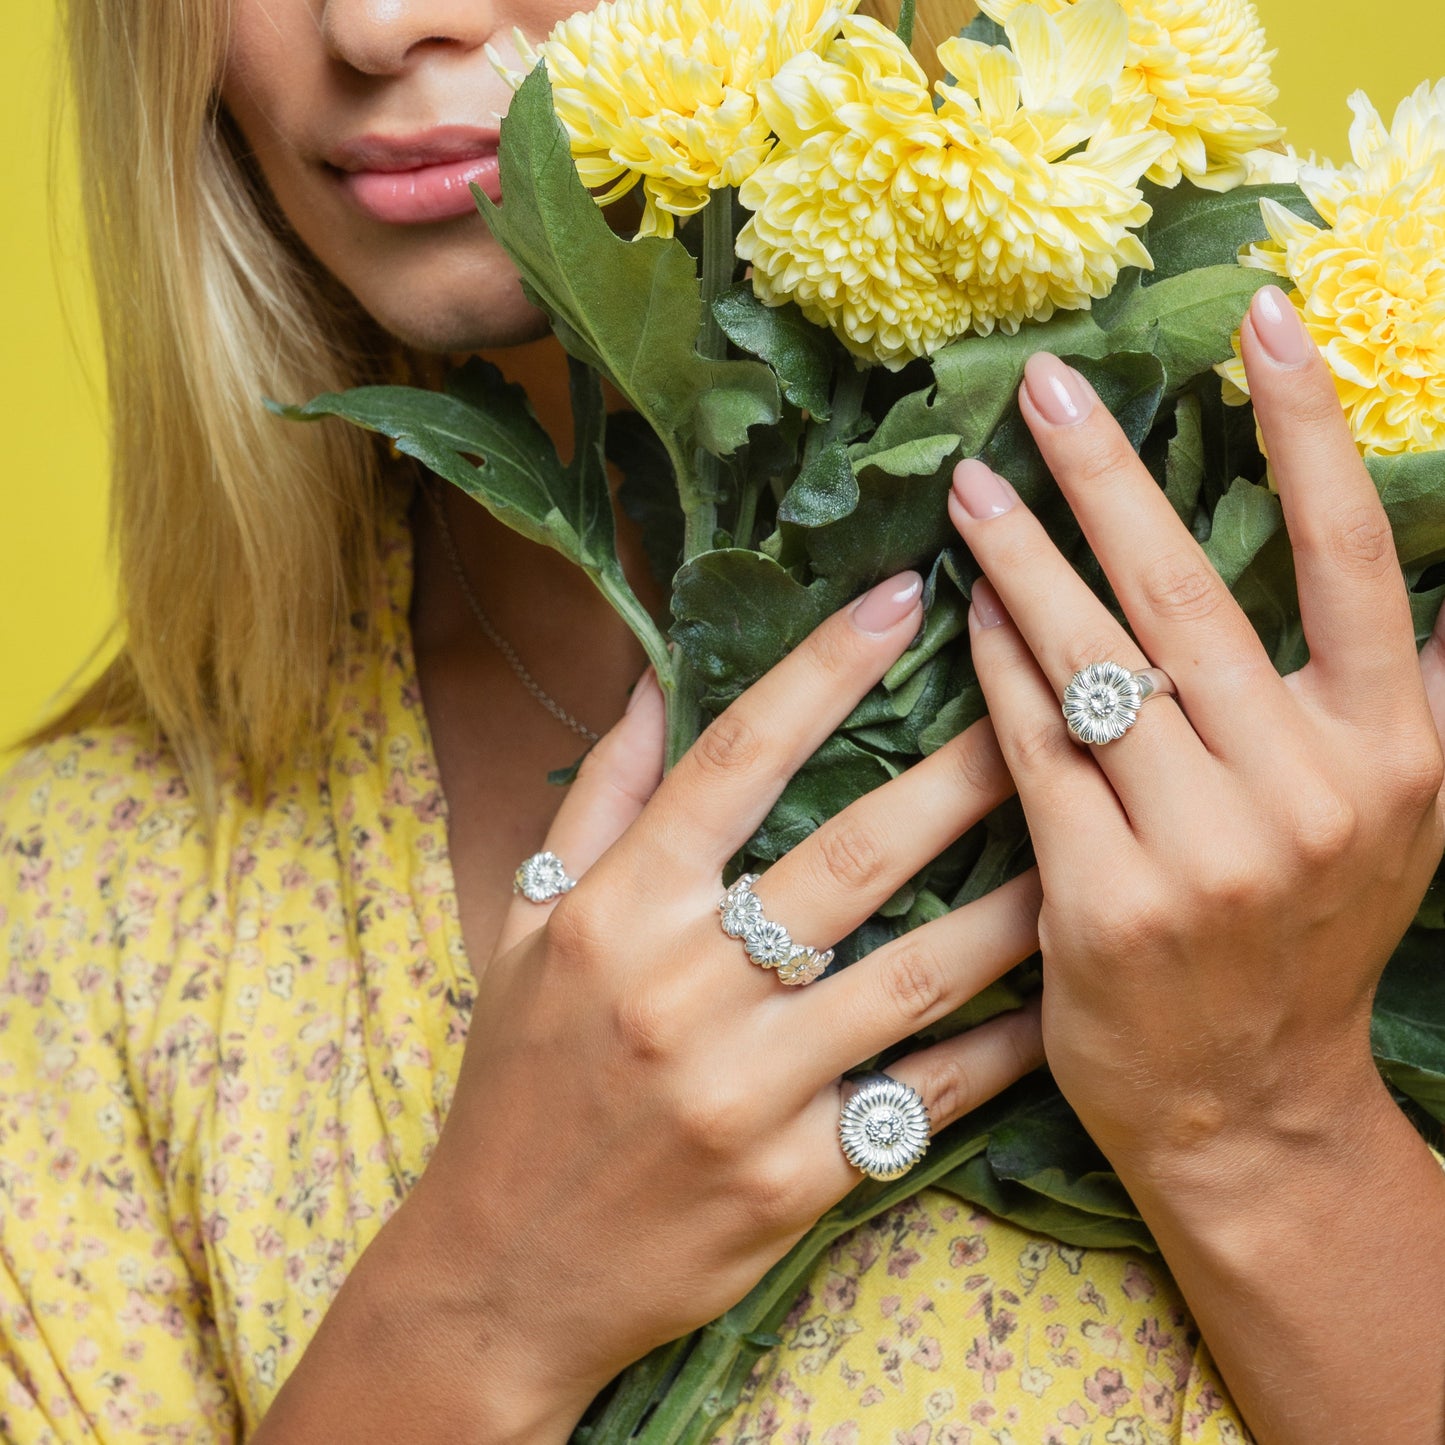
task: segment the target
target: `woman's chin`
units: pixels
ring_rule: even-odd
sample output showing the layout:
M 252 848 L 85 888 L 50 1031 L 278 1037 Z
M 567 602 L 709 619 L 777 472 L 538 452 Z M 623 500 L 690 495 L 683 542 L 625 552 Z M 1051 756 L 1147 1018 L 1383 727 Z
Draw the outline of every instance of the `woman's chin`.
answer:
M 420 295 L 379 297 L 357 296 L 364 308 L 387 333 L 414 350 L 430 354 L 470 353 L 487 349 L 522 344 L 546 334 L 549 328 L 545 314 L 528 302 L 515 278 L 508 286 L 496 288 L 495 294 L 480 297 L 446 289 Z

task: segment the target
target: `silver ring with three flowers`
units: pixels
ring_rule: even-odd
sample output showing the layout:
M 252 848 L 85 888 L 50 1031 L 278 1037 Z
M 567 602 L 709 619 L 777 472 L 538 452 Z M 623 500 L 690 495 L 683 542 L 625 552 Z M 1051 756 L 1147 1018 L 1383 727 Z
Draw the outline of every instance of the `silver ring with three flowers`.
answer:
M 721 927 L 725 934 L 742 942 L 750 960 L 761 967 L 775 969 L 781 982 L 790 986 L 801 986 L 812 982 L 822 975 L 835 955 L 832 948 L 821 951 L 794 942 L 786 927 L 765 917 L 761 901 L 751 889 L 758 875 L 744 872 L 726 891 L 718 903 Z

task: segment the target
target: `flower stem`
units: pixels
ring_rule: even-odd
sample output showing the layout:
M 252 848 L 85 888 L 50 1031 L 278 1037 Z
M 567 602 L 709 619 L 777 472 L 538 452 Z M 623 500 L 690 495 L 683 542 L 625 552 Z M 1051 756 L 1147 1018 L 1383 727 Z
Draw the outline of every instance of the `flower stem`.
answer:
M 701 289 L 701 313 L 697 350 L 706 360 L 726 360 L 727 341 L 713 313 L 713 302 L 731 283 L 737 263 L 734 248 L 732 190 L 726 187 L 714 191 L 704 211 Z M 683 563 L 714 548 L 722 473 L 721 458 L 699 445 L 693 455 L 692 504 L 685 508 Z M 670 769 L 696 738 L 699 730 L 700 685 L 681 653 L 674 654 L 672 689 L 665 688 L 667 715 L 665 764 Z
M 916 0 L 902 0 L 898 21 L 895 32 L 906 47 L 911 47 L 914 27 L 916 8 Z
M 696 351 L 707 360 L 724 360 L 727 354 L 727 341 L 713 313 L 713 301 L 730 285 L 736 265 L 732 219 L 732 189 L 724 186 L 713 193 L 703 215 L 701 318 Z M 722 473 L 721 459 L 700 445 L 695 456 L 696 505 L 685 518 L 684 561 L 712 548 Z

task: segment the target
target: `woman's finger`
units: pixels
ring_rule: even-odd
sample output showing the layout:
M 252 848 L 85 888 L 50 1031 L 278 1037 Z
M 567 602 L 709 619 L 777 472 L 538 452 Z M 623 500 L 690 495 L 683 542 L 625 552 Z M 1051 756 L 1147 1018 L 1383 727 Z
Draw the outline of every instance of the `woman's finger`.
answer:
M 1302 620 L 1310 655 L 1309 674 L 1321 682 L 1339 714 L 1380 722 L 1380 697 L 1391 697 L 1392 706 L 1420 699 L 1409 601 L 1387 517 L 1340 406 L 1333 378 L 1289 299 L 1275 286 L 1257 292 L 1242 328 L 1242 349 L 1251 395 L 1280 494 L 1295 561 Z
M 922 578 L 910 570 L 879 584 L 844 610 L 833 614 L 710 724 L 664 779 L 648 811 L 646 829 L 632 829 L 623 844 L 632 877 L 690 874 L 697 883 L 713 886 L 730 858 L 758 828 L 789 779 L 842 722 L 910 644 L 921 621 Z
M 656 790 L 662 776 L 665 726 L 663 698 L 653 670 L 649 667 L 634 689 L 623 717 L 588 752 L 547 833 L 544 849 L 556 853 L 574 881 L 580 879 L 630 826 Z M 498 939 L 498 952 L 504 951 L 545 922 L 554 904 L 537 904 L 516 893 Z
M 936 1134 L 1045 1063 L 1041 1024 L 1042 996 L 1036 993 L 1022 1007 L 995 1017 L 956 1036 L 910 1054 L 889 1065 L 885 1072 L 917 1091 L 929 1113 L 930 1135 Z M 847 1160 L 838 1141 L 839 1114 L 844 1100 L 841 1079 L 822 1088 L 779 1144 L 795 1156 L 812 1157 L 819 1152 L 819 1139 L 832 1141 L 821 1153 L 827 1164 L 809 1176 L 818 1191 L 816 1213 L 820 1214 L 862 1182 L 864 1175 Z
M 972 655 L 1002 752 L 1017 787 L 1041 870 L 1056 880 L 1077 869 L 1080 820 L 1087 819 L 1089 839 L 1087 858 L 1092 865 L 1101 855 L 1119 857 L 1133 842 L 1130 817 L 1108 780 L 1069 733 L 1054 692 L 991 584 L 982 578 L 974 584 L 969 615 Z M 1162 706 L 1162 699 L 1148 703 L 1150 709 Z M 1135 806 L 1147 806 L 1147 795 Z
M 990 723 L 985 718 L 894 779 L 868 793 L 828 821 L 769 868 L 753 888 L 768 917 L 784 922 L 795 939 L 821 950 L 843 938 L 887 901 L 905 882 L 1015 791 Z
M 1036 867 L 940 918 L 913 929 L 843 969 L 799 990 L 783 990 L 773 1007 L 764 1011 L 763 1031 L 774 1035 L 778 1047 L 764 1051 L 787 1072 L 788 1040 L 805 1037 L 816 1043 L 806 1056 L 797 1056 L 797 1078 L 803 1085 L 823 1073 L 840 1074 L 954 1012 L 1008 970 L 1036 952 L 1042 892 Z
M 1257 635 L 1209 560 L 1085 377 L 1052 354 L 1038 353 L 1029 359 L 1019 397 L 1021 412 L 1116 594 L 1142 651 L 1175 681 L 1183 711 L 1212 752 L 1222 755 L 1255 747 L 1249 721 L 1288 695 Z
M 1133 671 L 1152 665 L 1138 646 L 1074 570 L 1009 483 L 978 460 L 958 464 L 948 505 L 954 525 L 989 579 L 1053 689 L 1057 704 L 1074 673 L 1090 663 L 1113 661 Z M 1199 737 L 1172 698 L 1149 701 L 1133 728 L 1121 739 L 1089 751 L 1112 782 L 1132 820 L 1139 810 L 1156 811 L 1166 790 L 1187 789 L 1198 764 L 1206 755 Z

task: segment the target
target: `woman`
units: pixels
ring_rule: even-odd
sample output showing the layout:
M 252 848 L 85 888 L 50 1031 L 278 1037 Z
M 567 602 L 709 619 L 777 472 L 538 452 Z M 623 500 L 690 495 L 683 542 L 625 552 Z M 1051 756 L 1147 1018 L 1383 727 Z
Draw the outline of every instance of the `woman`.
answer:
M 1018 783 L 1041 868 L 809 989 L 781 991 L 716 927 L 720 869 L 794 770 L 908 645 L 919 619 L 918 577 L 890 578 L 833 619 L 745 695 L 661 783 L 661 698 L 631 640 L 577 573 L 446 495 L 434 513 L 414 476 L 341 429 L 284 427 L 254 405 L 376 375 L 395 362 L 497 347 L 551 429 L 566 432 L 559 358 L 482 225 L 448 200 L 463 171 L 491 184 L 486 124 L 508 97 L 481 47 L 544 33 L 567 7 L 534 0 L 236 0 L 228 22 L 218 8 L 75 0 L 70 20 L 112 382 L 127 651 L 110 675 L 11 770 L 0 796 L 0 911 L 10 956 L 0 1040 L 4 1172 L 0 1434 L 8 1440 L 564 1440 L 597 1389 L 644 1351 L 719 1314 L 860 1178 L 836 1147 L 840 1073 L 962 1002 L 1043 943 L 1045 1000 L 892 1065 L 944 1126 L 1043 1061 L 1118 1168 L 1165 1254 L 1062 1249 L 931 1190 L 845 1240 L 825 1260 L 719 1439 L 930 1440 L 1229 1439 L 1434 1441 L 1445 1427 L 1445 1178 L 1375 1076 L 1368 1049 L 1369 991 L 1438 862 L 1445 640 L 1416 660 L 1399 568 L 1321 364 L 1269 292 L 1245 325 L 1246 361 L 1297 547 L 1313 662 L 1282 683 L 1088 388 L 1052 357 L 1029 364 L 1023 411 L 1127 607 L 1137 646 L 1083 590 L 1005 483 L 971 463 L 955 474 L 953 520 L 995 584 L 976 589 L 969 623 L 993 717 L 806 840 L 758 885 L 768 912 L 815 941 L 839 938 Z M 1179 683 L 1121 742 L 1088 754 L 1066 741 L 1056 697 L 1073 666 L 1101 655 L 1138 667 L 1146 654 Z M 510 891 L 518 860 L 548 847 L 582 880 L 558 903 L 535 905 Z M 608 728 L 561 804 L 541 776 Z M 1352 1370 L 1362 1314 L 1383 1371 Z M 531 678 L 481 635 L 480 609 Z

